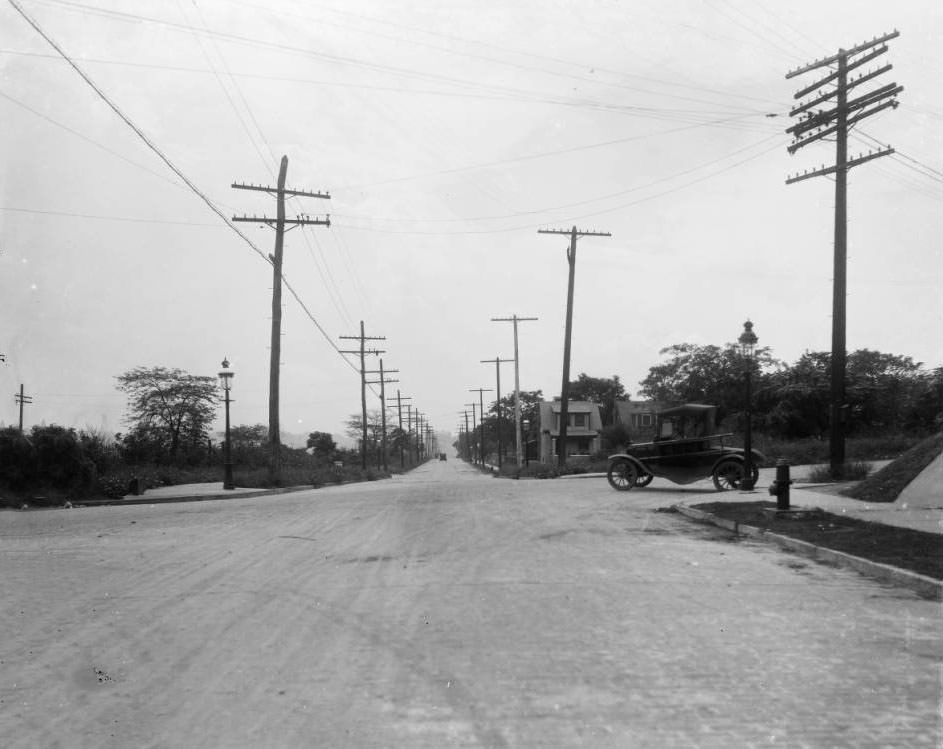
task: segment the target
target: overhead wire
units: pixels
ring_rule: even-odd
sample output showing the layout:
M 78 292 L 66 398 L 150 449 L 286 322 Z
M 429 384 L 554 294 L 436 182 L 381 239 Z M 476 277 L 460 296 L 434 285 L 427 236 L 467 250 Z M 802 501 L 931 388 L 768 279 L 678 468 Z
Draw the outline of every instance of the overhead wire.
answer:
M 405 41 L 412 46 L 425 47 L 435 51 L 521 70 L 590 84 L 594 86 L 603 86 L 699 103 L 717 104 L 712 101 L 651 90 L 612 81 L 606 81 L 572 73 L 564 73 L 546 68 L 511 62 L 490 56 L 461 51 L 439 45 L 404 39 L 403 37 L 325 20 L 322 14 L 316 17 L 307 14 L 279 12 L 279 16 L 288 15 L 318 22 L 322 25 L 330 25 L 364 34 L 375 36 L 401 43 Z M 669 82 L 659 79 L 650 79 L 652 82 L 720 94 L 726 98 L 739 98 L 767 102 L 772 101 L 764 98 L 732 94 L 713 89 Z M 373 22 L 400 28 L 410 28 L 414 31 L 471 44 L 476 44 L 457 35 L 412 28 L 399 24 L 371 19 Z M 567 62 L 568 66 L 579 67 L 584 70 L 591 68 L 594 72 L 598 70 L 624 77 L 645 78 L 645 77 L 588 65 L 578 65 Z M 271 13 L 272 8 L 248 2 L 236 2 L 238 4 Z M 489 44 L 483 44 L 486 46 L 519 55 L 523 53 Z M 560 60 L 534 55 L 526 55 L 535 58 L 565 62 Z M 347 15 L 359 15 L 340 11 L 333 11 Z
M 610 140 L 529 154 L 498 160 L 471 165 L 437 170 L 416 174 L 365 183 L 342 185 L 343 189 L 355 190 L 438 176 L 442 176 L 472 170 L 485 169 L 549 157 L 579 152 L 621 144 L 653 137 L 659 137 L 695 129 L 703 125 L 689 124 L 680 127 L 643 134 L 638 134 Z M 718 120 L 708 124 L 715 124 L 726 120 Z M 768 128 L 763 132 L 769 132 Z M 777 135 L 780 130 L 776 129 Z
M 661 85 L 689 89 L 712 94 L 718 94 L 724 97 L 774 103 L 775 100 L 715 89 L 700 85 L 688 84 L 661 78 L 609 68 L 595 64 L 573 61 L 549 55 L 508 48 L 491 42 L 469 39 L 458 34 L 425 28 L 421 28 L 386 19 L 378 19 L 347 10 L 340 10 L 324 4 L 308 1 L 306 5 L 314 5 L 323 11 L 337 15 L 357 18 L 372 23 L 466 44 L 495 50 L 504 53 L 561 65 L 582 70 L 590 69 L 622 78 L 638 79 Z M 235 4 L 266 10 L 271 8 L 242 0 L 232 0 Z M 315 17 L 301 14 L 292 14 L 325 23 L 323 15 Z M 458 56 L 464 53 L 445 48 L 438 48 Z M 377 33 L 361 29 L 362 33 Z M 378 34 L 387 38 L 398 39 L 387 35 Z M 407 40 L 408 44 L 415 44 L 414 40 Z M 502 62 L 491 58 L 485 58 L 497 62 Z
M 203 31 L 209 35 L 209 39 L 218 58 L 241 102 L 242 106 L 255 129 L 254 135 L 247 122 L 207 53 L 200 35 L 195 34 L 202 53 L 215 78 L 218 83 L 264 168 L 269 171 L 269 176 L 274 176 L 275 155 L 249 103 L 237 82 L 229 72 L 227 62 L 214 37 L 210 33 L 200 6 L 194 0 L 193 4 Z M 351 324 L 351 319 L 331 273 L 325 261 L 325 269 L 322 268 L 304 226 L 301 226 L 301 235 L 311 258 L 333 305 L 345 323 Z M 189 19 L 178 1 L 178 7 L 185 22 L 189 25 Z M 263 154 L 258 142 L 259 140 L 269 152 L 269 160 Z M 289 198 L 289 202 L 297 207 L 299 201 L 295 198 Z
M 780 133 L 776 133 L 726 154 L 673 174 L 660 177 L 647 183 L 604 195 L 560 205 L 499 215 L 444 218 L 404 218 L 382 217 L 359 217 L 348 214 L 334 213 L 335 218 L 354 218 L 395 223 L 454 223 L 499 220 L 546 213 L 600 202 L 642 190 L 700 170 L 743 152 L 764 144 L 775 138 L 780 138 Z
M 431 72 L 380 64 L 354 57 L 331 54 L 293 45 L 279 43 L 221 31 L 207 31 L 207 33 L 224 40 L 292 53 L 341 65 L 351 66 L 411 78 L 441 82 L 468 89 L 496 91 L 517 96 L 529 97 L 532 93 L 527 90 L 457 78 Z M 133 22 L 147 22 L 193 33 L 200 33 L 191 26 L 149 16 L 100 8 L 68 0 L 37 0 L 37 1 L 87 13 Z M 647 112 L 658 111 L 657 108 L 624 106 L 611 108 L 617 111 L 643 115 Z M 574 105 L 574 101 L 557 98 L 551 103 Z M 756 113 L 757 110 L 740 107 L 739 111 Z M 691 98 L 672 95 L 676 98 Z M 700 100 L 701 103 L 714 103 Z
M 212 200 L 195 185 L 183 172 L 94 82 L 82 69 L 45 31 L 20 5 L 16 0 L 7 0 L 33 29 L 62 56 L 76 72 L 115 113 L 207 206 L 261 258 L 271 266 L 271 261 L 266 253 L 255 245 L 215 204 Z M 282 279 L 287 289 L 325 339 L 346 364 L 359 373 L 358 369 L 347 359 L 311 312 L 295 290 L 283 276 Z
M 556 221 L 568 223 L 607 214 L 643 203 L 684 189 L 724 173 L 767 154 L 781 147 L 778 143 L 771 147 L 727 166 L 720 170 L 657 193 L 612 207 L 584 214 L 560 218 Z M 363 231 L 387 234 L 401 234 L 438 236 L 498 234 L 529 229 L 542 225 L 547 222 L 542 222 L 538 224 L 527 224 L 495 229 L 477 229 L 446 231 L 388 230 L 369 227 L 347 227 L 357 231 Z

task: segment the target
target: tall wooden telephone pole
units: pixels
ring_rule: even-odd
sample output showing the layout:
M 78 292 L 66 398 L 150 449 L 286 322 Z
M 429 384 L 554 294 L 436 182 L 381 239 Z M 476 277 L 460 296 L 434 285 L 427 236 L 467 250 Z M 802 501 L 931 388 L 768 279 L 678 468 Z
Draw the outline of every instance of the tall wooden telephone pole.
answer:
M 892 69 L 890 63 L 849 79 L 849 73 L 888 51 L 886 42 L 900 35 L 895 31 L 799 68 L 786 74 L 787 79 L 827 66 L 834 69 L 823 78 L 797 92 L 795 100 L 815 93 L 814 98 L 797 106 L 790 112 L 790 116 L 801 116 L 799 121 L 786 130 L 795 140 L 786 148 L 790 154 L 814 142 L 831 135 L 835 136 L 836 156 L 834 165 L 798 174 L 785 180 L 789 184 L 822 175 L 835 174 L 835 203 L 830 411 L 830 470 L 834 478 L 841 477 L 845 460 L 844 425 L 846 407 L 845 403 L 847 260 L 847 175 L 849 168 L 895 152 L 889 147 L 848 160 L 847 141 L 849 130 L 866 118 L 886 109 L 898 107 L 896 97 L 904 88 L 892 82 L 849 100 L 849 92 Z M 822 87 L 835 85 L 823 93 Z
M 281 159 L 276 188 L 258 185 L 234 183 L 230 186 L 234 189 L 258 191 L 274 194 L 276 198 L 276 219 L 263 216 L 233 216 L 233 222 L 261 223 L 274 227 L 276 233 L 274 255 L 269 256 L 273 270 L 272 320 L 270 354 L 269 429 L 269 439 L 272 450 L 269 469 L 271 477 L 276 480 L 280 477 L 281 460 L 279 410 L 279 391 L 282 305 L 281 299 L 283 247 L 286 225 L 292 228 L 304 225 L 319 225 L 330 226 L 330 217 L 321 218 L 304 215 L 293 219 L 285 219 L 285 195 L 330 199 L 329 193 L 285 189 L 288 161 L 287 155 Z
M 513 323 L 514 350 L 515 376 L 515 422 L 516 454 L 518 467 L 522 467 L 524 463 L 522 448 L 521 415 L 519 372 L 518 321 L 534 321 L 539 319 L 535 317 L 518 317 L 516 314 L 509 318 L 491 318 L 492 321 L 507 321 Z
M 495 364 L 496 372 L 496 411 L 496 427 L 498 458 L 498 465 L 499 471 L 502 466 L 502 450 L 503 446 L 501 432 L 502 423 L 501 422 L 501 397 L 500 374 L 500 363 L 514 361 L 511 359 L 503 359 L 497 357 L 494 359 L 484 360 L 480 360 L 481 363 L 491 363 Z
M 485 462 L 484 427 L 485 418 L 484 414 L 483 395 L 484 392 L 491 392 L 491 388 L 479 388 L 475 389 L 469 389 L 469 392 L 479 392 L 479 408 L 478 412 L 479 432 L 479 457 L 480 465 L 484 468 Z
M 19 432 L 23 433 L 24 413 L 24 404 L 33 404 L 32 396 L 24 395 L 24 385 L 21 383 L 19 393 L 14 394 L 14 400 L 19 406 Z
M 564 467 L 566 462 L 566 452 L 568 417 L 569 383 L 571 341 L 576 252 L 577 238 L 584 236 L 596 236 L 611 237 L 611 232 L 579 231 L 575 225 L 570 230 L 554 229 L 538 230 L 538 234 L 564 234 L 570 236 L 570 243 L 567 253 L 569 268 L 565 329 L 563 370 L 561 392 L 561 405 L 559 434 L 557 443 L 558 459 L 558 467 Z
M 387 443 L 386 410 L 385 384 L 400 382 L 396 379 L 387 379 L 385 375 L 391 373 L 398 373 L 400 370 L 384 370 L 382 357 L 379 361 L 379 370 L 375 370 L 367 371 L 367 374 L 380 374 L 379 380 L 369 381 L 365 384 L 379 384 L 381 389 L 380 397 L 381 403 L 381 424 L 382 464 L 384 470 L 388 470 Z
M 367 469 L 367 434 L 366 383 L 365 354 L 380 355 L 386 351 L 375 349 L 366 350 L 364 341 L 371 340 L 385 340 L 384 336 L 366 336 L 364 330 L 364 322 L 360 320 L 360 336 L 340 336 L 341 339 L 360 340 L 359 350 L 351 351 L 340 351 L 344 354 L 359 354 L 360 362 L 361 386 L 362 421 L 362 434 L 361 447 L 362 469 Z

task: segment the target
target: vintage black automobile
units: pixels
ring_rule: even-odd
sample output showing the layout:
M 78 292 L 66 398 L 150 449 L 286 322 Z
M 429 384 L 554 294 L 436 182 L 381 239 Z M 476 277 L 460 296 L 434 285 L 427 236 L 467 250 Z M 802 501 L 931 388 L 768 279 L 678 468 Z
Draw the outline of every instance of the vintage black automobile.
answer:
M 654 442 L 630 445 L 626 452 L 610 456 L 607 477 L 611 487 L 621 491 L 647 486 L 656 475 L 678 484 L 688 484 L 711 476 L 717 491 L 737 489 L 744 475 L 744 449 L 724 446 L 724 440 L 732 434 L 714 434 L 716 407 L 702 404 L 687 404 L 663 410 L 656 414 Z M 766 459 L 759 451 L 751 450 L 754 483 L 758 474 L 757 465 Z

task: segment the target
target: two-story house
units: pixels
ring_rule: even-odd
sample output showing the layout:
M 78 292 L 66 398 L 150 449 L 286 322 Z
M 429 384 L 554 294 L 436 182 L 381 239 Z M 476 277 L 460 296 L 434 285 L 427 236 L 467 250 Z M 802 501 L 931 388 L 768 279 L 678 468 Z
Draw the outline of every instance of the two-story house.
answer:
M 664 404 L 653 401 L 616 401 L 615 421 L 626 426 L 629 432 L 632 442 L 645 442 L 650 441 L 654 438 L 655 414 L 666 406 Z
M 586 458 L 601 449 L 600 431 L 602 427 L 599 405 L 585 401 L 569 401 L 568 406 L 567 441 L 565 452 L 566 458 Z M 540 462 L 551 463 L 556 461 L 559 447 L 558 440 L 560 429 L 560 421 L 561 401 L 545 401 L 540 404 Z

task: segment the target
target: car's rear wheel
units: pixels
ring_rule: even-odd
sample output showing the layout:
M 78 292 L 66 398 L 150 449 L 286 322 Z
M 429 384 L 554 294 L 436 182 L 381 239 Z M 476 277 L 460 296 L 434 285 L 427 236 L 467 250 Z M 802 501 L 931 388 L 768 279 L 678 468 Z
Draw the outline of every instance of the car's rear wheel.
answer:
M 607 478 L 610 485 L 615 489 L 619 491 L 627 491 L 636 486 L 639 476 L 638 469 L 632 461 L 623 458 L 611 461 L 607 473 Z
M 742 480 L 744 476 L 744 466 L 742 460 L 728 459 L 720 462 L 716 467 L 712 475 L 714 486 L 719 491 L 725 491 L 733 489 L 739 489 L 742 484 Z M 754 465 L 752 471 L 754 486 L 758 476 L 758 469 Z
M 636 487 L 641 488 L 646 486 L 650 484 L 654 478 L 653 474 L 649 473 L 640 473 L 637 477 L 635 484 Z

